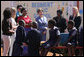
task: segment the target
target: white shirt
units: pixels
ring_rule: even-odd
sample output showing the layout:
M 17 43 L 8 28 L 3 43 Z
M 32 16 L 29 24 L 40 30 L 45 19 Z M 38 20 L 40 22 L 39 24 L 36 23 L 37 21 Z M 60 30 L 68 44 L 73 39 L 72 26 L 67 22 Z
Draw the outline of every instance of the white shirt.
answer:
M 9 22 L 13 23 L 12 24 L 12 26 L 16 26 L 16 24 L 15 19 L 11 17 L 9 20 Z M 16 31 L 16 29 L 13 30 Z
M 9 20 L 10 23 L 12 23 L 12 27 L 15 26 L 16 26 L 16 24 L 15 19 L 11 17 Z M 12 29 L 15 31 L 13 35 L 11 36 L 11 40 L 13 37 L 13 41 L 15 39 L 16 35 L 16 29 Z
M 60 31 L 58 30 L 57 30 L 56 34 L 59 35 L 60 35 Z M 55 25 L 53 29 L 54 29 L 54 30 L 59 28 L 56 27 Z
M 76 29 L 76 32 L 75 30 L 72 34 L 72 36 L 76 35 L 77 31 L 78 30 L 74 27 L 73 30 Z
M 61 31 L 57 30 L 56 34 L 59 35 L 60 35 L 60 32 Z M 55 26 L 54 27 L 53 29 L 59 29 Z

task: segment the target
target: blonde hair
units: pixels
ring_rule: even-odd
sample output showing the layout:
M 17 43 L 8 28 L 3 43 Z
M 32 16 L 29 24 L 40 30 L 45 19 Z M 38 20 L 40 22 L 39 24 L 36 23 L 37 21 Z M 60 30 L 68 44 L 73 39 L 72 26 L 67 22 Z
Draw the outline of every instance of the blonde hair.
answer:
M 16 8 L 15 7 L 11 7 L 11 13 L 13 17 L 15 11 L 16 12 Z M 15 14 L 16 15 L 16 14 Z M 15 16 L 16 17 L 16 16 Z
M 11 12 L 12 12 L 16 11 L 16 8 L 15 7 L 11 7 Z
M 79 7 L 74 6 L 73 9 L 75 9 L 77 14 L 77 16 L 81 16 L 80 15 L 78 8 Z

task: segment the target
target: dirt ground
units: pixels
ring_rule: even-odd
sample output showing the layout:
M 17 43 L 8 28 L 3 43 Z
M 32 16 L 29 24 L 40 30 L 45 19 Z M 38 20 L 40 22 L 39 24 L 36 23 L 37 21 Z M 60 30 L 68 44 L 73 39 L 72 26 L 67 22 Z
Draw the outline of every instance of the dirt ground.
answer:
M 53 54 L 54 53 L 48 52 L 47 56 L 52 56 Z M 3 56 L 3 48 L 1 48 L 1 56 Z M 56 56 L 58 56 L 60 55 L 56 53 Z

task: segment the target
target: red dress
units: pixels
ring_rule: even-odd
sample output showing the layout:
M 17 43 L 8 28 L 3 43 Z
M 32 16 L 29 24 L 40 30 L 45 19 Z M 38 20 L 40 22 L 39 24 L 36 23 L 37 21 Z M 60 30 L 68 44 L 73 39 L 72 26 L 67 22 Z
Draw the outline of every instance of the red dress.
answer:
M 29 16 L 25 17 L 22 16 L 18 17 L 17 23 L 18 22 L 20 21 L 18 20 L 24 20 L 26 24 L 28 24 L 33 21 L 31 19 Z M 30 28 L 30 26 L 26 25 L 25 28 Z

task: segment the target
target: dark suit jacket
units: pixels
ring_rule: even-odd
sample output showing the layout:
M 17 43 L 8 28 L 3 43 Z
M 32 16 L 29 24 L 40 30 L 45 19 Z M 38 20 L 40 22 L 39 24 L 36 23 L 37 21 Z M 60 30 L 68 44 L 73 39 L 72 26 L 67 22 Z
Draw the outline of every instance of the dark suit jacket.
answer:
M 25 32 L 24 27 L 20 26 L 19 25 L 16 31 L 16 38 L 14 43 L 13 48 L 12 56 L 18 56 L 22 55 L 22 52 L 23 50 L 21 46 L 25 39 Z
M 80 27 L 81 23 L 81 16 L 77 16 L 73 19 L 73 15 L 72 14 L 69 18 L 69 20 L 72 20 L 75 22 L 75 27 L 78 29 Z
M 20 26 L 19 25 L 16 31 L 16 38 L 15 43 L 21 44 L 22 46 L 22 44 L 26 38 L 24 37 L 26 37 L 24 27 Z
M 32 29 L 32 30 L 28 32 L 26 39 L 26 43 L 28 44 L 28 52 L 29 56 L 39 56 L 39 50 L 41 38 L 41 35 L 39 31 L 35 29 Z
M 66 23 L 66 19 L 65 18 L 61 16 L 59 20 L 59 17 L 57 16 L 53 18 L 56 22 L 56 28 L 57 26 L 62 34 L 65 30 L 67 26 Z

